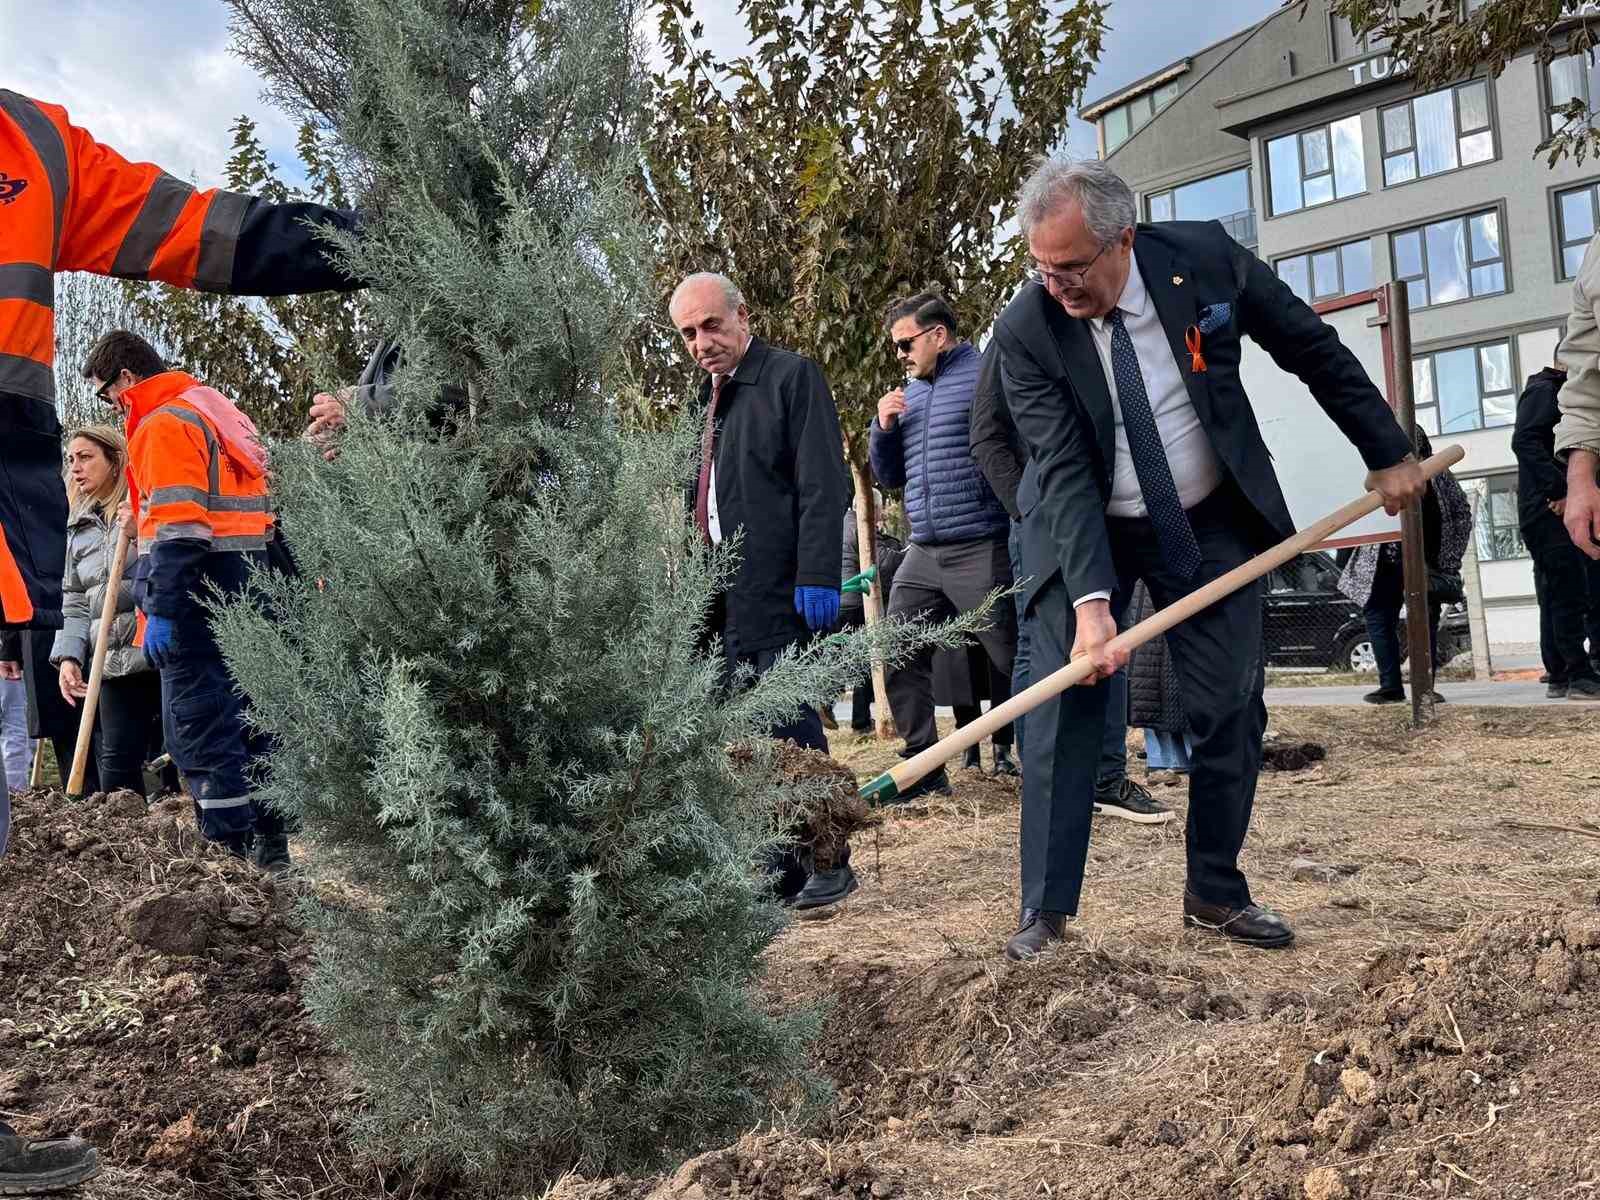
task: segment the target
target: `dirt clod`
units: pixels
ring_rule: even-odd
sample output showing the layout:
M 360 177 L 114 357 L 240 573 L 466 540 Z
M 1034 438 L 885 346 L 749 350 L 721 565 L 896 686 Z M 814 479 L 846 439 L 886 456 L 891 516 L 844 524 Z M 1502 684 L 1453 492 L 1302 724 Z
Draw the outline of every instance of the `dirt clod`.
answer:
M 1329 1167 L 1319 1167 L 1307 1173 L 1302 1184 L 1306 1200 L 1347 1200 L 1351 1193 L 1343 1178 L 1337 1170 Z

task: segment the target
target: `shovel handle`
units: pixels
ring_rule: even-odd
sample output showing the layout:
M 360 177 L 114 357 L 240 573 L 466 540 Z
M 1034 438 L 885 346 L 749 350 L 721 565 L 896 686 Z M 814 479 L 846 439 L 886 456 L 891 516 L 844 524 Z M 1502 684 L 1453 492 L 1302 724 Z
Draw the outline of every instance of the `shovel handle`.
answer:
M 67 789 L 67 795 L 81 796 L 108 650 L 110 629 L 113 623 L 130 540 L 119 521 L 115 523 L 117 540 L 109 571 L 91 671 L 84 700 Z
M 1110 640 L 1108 649 L 1129 651 L 1159 636 L 1205 608 L 1258 579 L 1382 506 L 1382 497 L 1370 491 L 1275 546 L 1157 612 Z M 940 741 L 862 786 L 859 795 L 873 803 L 886 803 L 945 762 L 964 752 L 992 733 L 1095 673 L 1093 664 L 1087 657 L 1076 659 Z M 1423 475 L 1430 480 L 1463 459 L 1464 449 L 1455 445 L 1443 448 L 1420 464 Z

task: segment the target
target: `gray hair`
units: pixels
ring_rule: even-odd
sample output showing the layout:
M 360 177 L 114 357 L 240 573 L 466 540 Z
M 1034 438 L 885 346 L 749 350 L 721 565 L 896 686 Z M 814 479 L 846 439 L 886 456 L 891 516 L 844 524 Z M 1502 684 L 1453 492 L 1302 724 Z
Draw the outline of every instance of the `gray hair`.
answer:
M 1024 236 L 1029 235 L 1036 224 L 1060 211 L 1067 202 L 1076 200 L 1080 206 L 1087 226 L 1101 244 L 1109 243 L 1137 222 L 1137 206 L 1133 192 L 1126 182 L 1102 160 L 1044 156 L 1040 159 L 1022 187 L 1018 197 L 1018 218 Z
M 719 286 L 729 309 L 735 309 L 746 303 L 745 298 L 739 288 L 725 275 L 714 272 L 699 272 L 685 277 L 676 287 L 669 302 L 669 310 L 674 307 L 681 293 L 693 284 L 713 282 Z

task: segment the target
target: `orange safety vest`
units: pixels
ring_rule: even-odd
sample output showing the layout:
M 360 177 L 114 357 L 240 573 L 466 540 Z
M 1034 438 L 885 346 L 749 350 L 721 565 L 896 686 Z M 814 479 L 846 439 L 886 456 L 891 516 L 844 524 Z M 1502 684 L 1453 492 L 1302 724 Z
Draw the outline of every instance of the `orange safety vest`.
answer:
M 130 495 L 137 521 L 139 554 L 150 554 L 163 540 L 186 539 L 206 542 L 212 554 L 264 551 L 274 534 L 274 521 L 263 452 L 254 439 L 254 426 L 224 397 L 182 371 L 171 371 L 147 378 L 126 391 Z

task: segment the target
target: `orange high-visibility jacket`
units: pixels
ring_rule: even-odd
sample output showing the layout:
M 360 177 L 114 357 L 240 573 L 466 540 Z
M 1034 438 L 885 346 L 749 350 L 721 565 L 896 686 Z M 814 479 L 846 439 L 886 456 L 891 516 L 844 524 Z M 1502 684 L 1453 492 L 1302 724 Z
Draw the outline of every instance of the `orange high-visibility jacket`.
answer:
M 53 410 L 53 274 L 76 270 L 240 295 L 275 295 L 361 287 L 328 258 L 313 224 L 355 231 L 355 214 L 308 203 L 277 204 L 222 190 L 199 191 L 149 163 L 131 163 L 70 122 L 64 109 L 0 88 L 0 408 L 0 538 L 0 625 L 58 626 L 66 512 Z
M 275 530 L 264 457 L 250 422 L 224 397 L 184 372 L 171 371 L 147 378 L 126 391 L 130 494 L 138 523 L 139 562 L 135 570 L 136 590 L 142 611 L 178 619 L 204 619 L 195 604 L 200 584 L 209 579 L 227 593 L 235 593 L 247 582 L 250 560 L 265 552 Z

